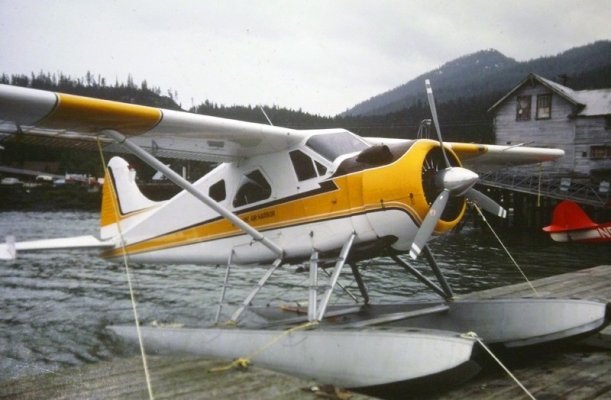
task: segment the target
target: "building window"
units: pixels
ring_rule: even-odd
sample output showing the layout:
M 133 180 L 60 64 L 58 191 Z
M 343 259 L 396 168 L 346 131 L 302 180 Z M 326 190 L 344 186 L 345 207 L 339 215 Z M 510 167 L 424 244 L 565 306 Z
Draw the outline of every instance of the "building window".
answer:
M 517 103 L 516 120 L 521 121 L 530 120 L 531 100 L 531 96 L 517 96 Z
M 611 146 L 607 146 L 601 145 L 603 146 L 591 146 L 590 149 L 590 159 L 604 159 L 611 158 Z
M 551 119 L 551 101 L 552 95 L 550 94 L 537 95 L 537 104 L 536 119 Z

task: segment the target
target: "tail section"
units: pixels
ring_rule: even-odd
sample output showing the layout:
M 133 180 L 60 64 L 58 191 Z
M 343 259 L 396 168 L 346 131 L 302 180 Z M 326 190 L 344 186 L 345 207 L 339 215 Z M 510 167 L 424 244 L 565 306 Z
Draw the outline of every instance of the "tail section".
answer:
M 557 205 L 553 213 L 551 225 L 543 228 L 543 230 L 550 233 L 563 231 L 585 229 L 592 228 L 599 225 L 593 222 L 578 204 L 569 200 L 564 200 Z
M 102 202 L 100 215 L 101 235 L 101 239 L 107 239 L 117 235 L 119 232 L 119 228 L 125 228 L 125 224 L 128 219 L 141 211 L 157 205 L 158 203 L 149 199 L 142 194 L 135 181 L 136 173 L 125 160 L 119 157 L 113 157 L 109 162 L 105 174 L 102 197 Z

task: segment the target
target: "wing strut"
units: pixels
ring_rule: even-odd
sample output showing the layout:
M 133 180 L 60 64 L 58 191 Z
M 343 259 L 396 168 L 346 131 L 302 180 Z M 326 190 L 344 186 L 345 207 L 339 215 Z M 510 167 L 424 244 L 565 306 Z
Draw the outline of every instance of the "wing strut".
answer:
M 163 174 L 171 181 L 194 196 L 196 198 L 232 223 L 237 227 L 252 237 L 255 241 L 260 242 L 272 252 L 277 257 L 282 258 L 284 252 L 282 248 L 264 236 L 257 230 L 242 220 L 233 213 L 220 205 L 214 200 L 196 189 L 192 184 L 140 147 L 115 130 L 103 130 L 102 133 L 111 138 L 128 149 L 135 155 L 150 166 Z

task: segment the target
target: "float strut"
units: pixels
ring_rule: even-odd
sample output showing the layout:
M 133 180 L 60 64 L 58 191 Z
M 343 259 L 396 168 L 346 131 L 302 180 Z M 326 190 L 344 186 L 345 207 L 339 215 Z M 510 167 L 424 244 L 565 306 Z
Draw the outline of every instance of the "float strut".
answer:
M 416 269 L 400 258 L 396 255 L 392 254 L 390 257 L 401 266 L 409 273 L 415 277 L 421 282 L 427 286 L 438 294 L 445 299 L 449 299 L 450 297 L 445 293 L 443 289 L 438 286 L 432 281 Z
M 433 255 L 428 246 L 429 245 L 424 245 L 423 252 L 428 262 L 443 290 L 445 294 L 444 298 L 449 299 L 454 297 L 453 293 L 451 288 L 445 277 L 439 268 Z
M 356 235 L 355 233 L 352 233 L 348 240 L 343 246 L 331 277 L 329 286 L 326 290 L 321 300 L 320 304 L 318 308 L 317 320 L 321 321 L 324 317 L 325 312 L 333 290 L 337 283 L 338 278 L 341 271 L 346 261 L 353 242 Z
M 274 262 L 259 281 L 254 289 L 247 297 L 243 302 L 241 306 L 235 311 L 231 318 L 230 322 L 237 323 L 238 319 L 247 306 L 248 307 L 255 296 L 260 291 L 276 269 L 281 265 L 283 259 L 279 258 L 274 261 Z
M 309 288 L 308 311 L 308 321 L 312 322 L 316 320 L 317 299 L 318 283 L 318 252 L 313 250 L 309 263 L 309 270 L 310 284 Z
M 369 304 L 369 298 L 368 293 L 361 274 L 359 270 L 357 265 L 354 263 L 348 263 L 351 268 L 354 277 L 364 301 L 364 304 Z
M 215 325 L 219 323 L 220 317 L 228 283 L 230 272 L 232 259 L 234 252 L 233 250 L 232 250 L 228 259 L 227 266 L 225 273 L 224 281 L 218 306 L 217 311 L 215 318 Z

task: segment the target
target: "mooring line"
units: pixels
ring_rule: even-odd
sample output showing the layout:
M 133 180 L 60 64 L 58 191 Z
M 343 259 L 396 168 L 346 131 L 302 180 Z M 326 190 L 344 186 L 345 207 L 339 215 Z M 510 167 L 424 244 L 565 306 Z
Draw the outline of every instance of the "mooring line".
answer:
M 472 203 L 479 214 L 488 227 L 502 247 L 513 263 L 530 287 L 536 296 L 539 297 L 539 294 L 528 278 L 518 264 L 495 231 L 485 217 L 478 205 L 474 203 Z
M 118 208 L 117 200 L 114 195 L 117 191 L 112 186 L 112 182 L 110 181 L 103 184 L 110 184 L 111 186 L 110 194 L 114 213 L 121 244 L 122 255 L 128 286 L 138 339 L 145 377 L 149 398 L 149 400 L 154 400 L 154 398 L 147 360 L 142 337 L 134 292 L 131 280 L 131 275 L 129 267 L 125 242 L 120 223 L 120 218 Z M 106 177 L 110 176 L 107 169 L 100 141 L 98 136 L 97 140 L 98 148 L 104 172 Z
M 461 335 L 461 336 L 465 338 L 471 339 L 475 339 L 486 351 L 493 359 L 494 361 L 498 363 L 501 367 L 514 381 L 524 392 L 528 396 L 533 400 L 537 400 L 528 390 L 511 372 L 491 350 L 486 346 L 478 335 L 474 332 L 469 332 Z
M 319 323 L 315 321 L 310 321 L 282 331 L 277 335 L 273 337 L 266 343 L 246 356 L 237 358 L 229 364 L 222 366 L 209 369 L 208 372 L 223 372 L 237 367 L 246 368 L 250 365 L 252 359 L 273 345 L 286 336 L 294 332 L 315 326 Z

